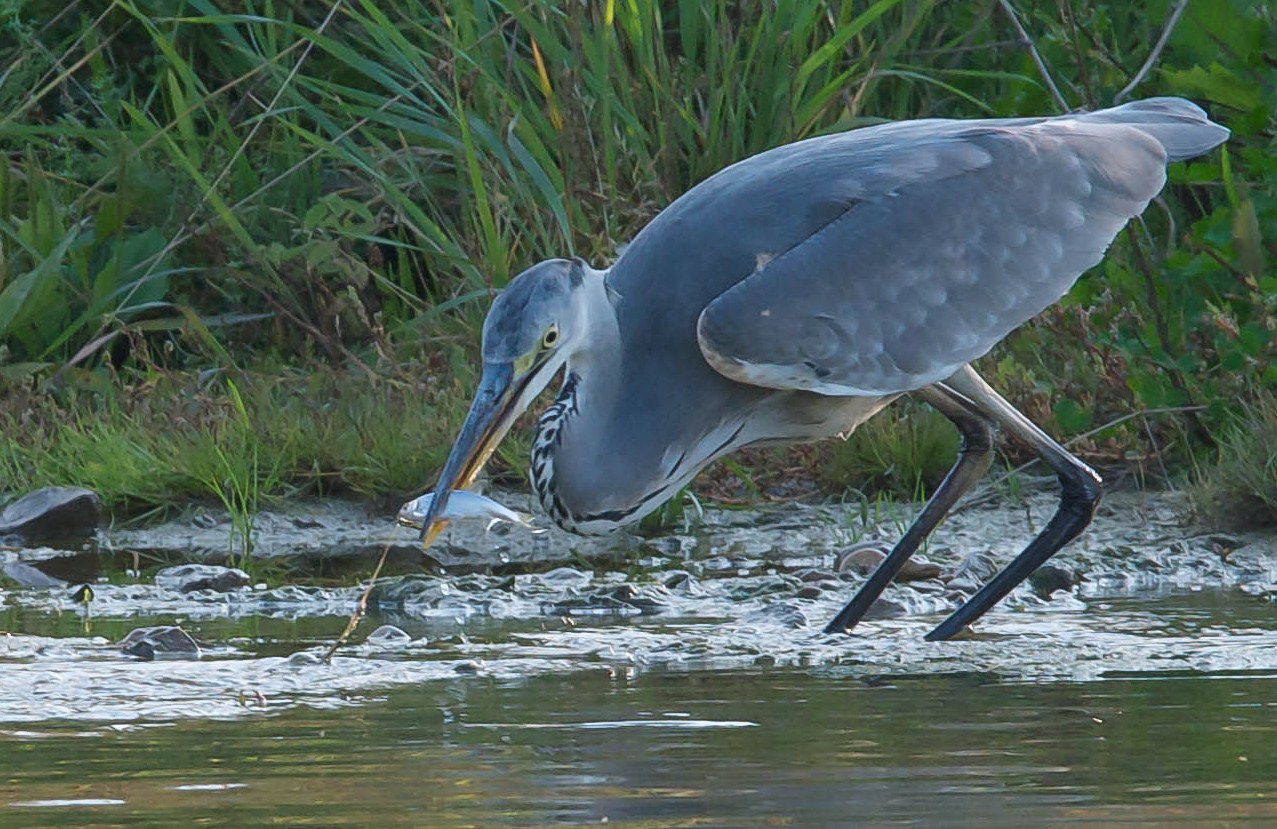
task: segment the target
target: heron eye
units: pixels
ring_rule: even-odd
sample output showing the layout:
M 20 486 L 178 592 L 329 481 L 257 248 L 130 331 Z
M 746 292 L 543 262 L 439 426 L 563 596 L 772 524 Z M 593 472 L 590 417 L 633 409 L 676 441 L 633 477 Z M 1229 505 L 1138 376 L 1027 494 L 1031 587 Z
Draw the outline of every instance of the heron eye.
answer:
M 557 343 L 559 336 L 559 332 L 556 325 L 551 325 L 546 331 L 543 336 L 542 344 L 544 348 L 548 348 L 552 347 Z

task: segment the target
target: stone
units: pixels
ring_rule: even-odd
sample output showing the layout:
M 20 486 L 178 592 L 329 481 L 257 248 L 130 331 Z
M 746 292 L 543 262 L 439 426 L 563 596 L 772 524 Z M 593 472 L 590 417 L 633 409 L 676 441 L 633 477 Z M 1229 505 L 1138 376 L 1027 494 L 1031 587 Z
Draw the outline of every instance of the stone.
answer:
M 833 580 L 837 577 L 831 571 L 815 568 L 805 568 L 792 574 L 803 583 L 815 583 Z
M 876 620 L 898 618 L 907 615 L 908 609 L 904 603 L 891 598 L 880 597 L 871 605 L 864 615 L 863 620 Z
M 409 575 L 380 579 L 375 583 L 369 595 L 368 606 L 386 609 L 402 608 L 407 605 L 419 605 L 434 606 L 443 598 L 452 594 L 453 586 L 445 579 L 429 575 Z
M 367 636 L 365 643 L 380 646 L 397 646 L 406 644 L 412 641 L 411 635 L 395 625 L 385 624 L 378 627 Z
M 942 571 L 940 566 L 921 558 L 913 558 L 906 562 L 893 581 L 897 583 L 924 581 L 939 578 Z
M 890 547 L 879 541 L 866 541 L 851 546 L 839 551 L 835 557 L 835 571 L 839 573 L 849 572 L 864 576 L 870 575 L 888 555 Z M 922 558 L 915 556 L 907 560 L 893 579 L 894 583 L 902 583 L 932 579 L 939 577 L 942 569 L 937 565 Z
M 1277 540 L 1264 539 L 1241 545 L 1231 551 L 1223 559 L 1228 567 L 1241 575 L 1250 576 L 1262 576 L 1271 578 L 1277 564 Z
M 973 593 L 994 576 L 998 570 L 998 564 L 988 553 L 976 552 L 966 557 L 946 580 L 948 588 L 952 591 L 958 591 L 968 593 Z
M 778 624 L 787 629 L 796 630 L 809 626 L 810 623 L 805 613 L 798 607 L 787 602 L 779 601 L 769 604 L 743 617 L 742 622 L 748 624 L 761 622 Z
M 596 590 L 582 596 L 570 598 L 553 603 L 545 607 L 547 615 L 564 616 L 595 615 L 617 615 L 624 616 L 641 614 L 646 615 L 660 613 L 666 609 L 666 605 L 640 591 L 628 584 L 621 584 L 614 587 Z
M 1059 565 L 1047 563 L 1037 568 L 1027 579 L 1033 591 L 1041 598 L 1047 599 L 1058 590 L 1069 591 L 1081 581 L 1080 575 L 1073 569 Z
M 870 575 L 886 557 L 889 549 L 879 542 L 871 541 L 856 544 L 838 551 L 835 556 L 834 571 L 838 573 L 850 572 L 865 576 Z
M 163 568 L 155 574 L 154 581 L 157 587 L 184 593 L 188 593 L 200 590 L 211 590 L 217 592 L 227 592 L 252 585 L 248 574 L 241 569 L 207 564 L 184 564 Z
M 120 641 L 119 648 L 123 653 L 146 660 L 152 660 L 159 656 L 180 657 L 191 656 L 198 657 L 200 653 L 199 645 L 186 631 L 176 626 L 141 627 L 133 630 Z
M 96 532 L 102 517 L 103 507 L 100 496 L 90 489 L 67 487 L 46 487 L 29 493 L 10 504 L 0 514 L 0 536 L 19 536 L 26 542 L 49 541 L 80 539 L 91 536 Z
M 66 582 L 48 575 L 39 569 L 29 564 L 17 560 L 4 562 L 0 569 L 5 577 L 16 583 L 19 587 L 37 589 L 64 587 Z

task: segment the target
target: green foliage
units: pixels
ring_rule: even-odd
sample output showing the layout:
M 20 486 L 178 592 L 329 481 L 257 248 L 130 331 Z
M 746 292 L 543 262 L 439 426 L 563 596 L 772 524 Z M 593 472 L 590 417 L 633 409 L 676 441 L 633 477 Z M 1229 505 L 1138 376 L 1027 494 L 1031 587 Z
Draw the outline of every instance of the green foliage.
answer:
M 602 264 L 662 207 L 698 180 L 744 156 L 784 142 L 888 118 L 1042 114 L 1058 109 L 998 1 L 899 0 L 816 4 L 800 0 L 617 2 L 358 0 L 336 4 L 139 0 L 64 4 L 37 1 L 0 6 L 0 384 L 34 376 L 94 392 L 75 399 L 56 444 L 67 456 L 33 461 L 37 443 L 20 431 L 0 489 L 63 469 L 62 483 L 82 479 L 86 463 L 124 498 L 199 488 L 200 475 L 176 469 L 169 457 L 188 436 L 181 425 L 154 435 L 132 431 L 111 412 L 110 386 L 151 381 L 159 369 L 229 369 L 281 353 L 311 356 L 380 378 L 427 353 L 433 375 L 457 378 L 439 386 L 427 412 L 374 382 L 366 400 L 343 400 L 344 422 L 299 404 L 290 410 L 317 438 L 280 442 L 233 476 L 205 454 L 204 489 L 214 480 L 322 480 L 333 468 L 342 485 L 361 491 L 395 488 L 442 456 L 466 396 L 476 334 L 489 293 L 527 264 L 550 254 L 577 253 Z M 1192 410 L 1153 435 L 1160 443 L 1190 435 L 1175 451 L 1205 446 L 1252 389 L 1277 386 L 1277 249 L 1277 18 L 1261 0 L 1191 2 L 1152 69 L 1127 97 L 1177 93 L 1196 99 L 1234 131 L 1226 152 L 1173 167 L 1164 197 L 1067 298 L 985 360 L 981 367 L 1038 421 L 1066 438 L 1138 409 Z M 1018 0 L 1013 5 L 1071 106 L 1107 106 L 1131 80 L 1161 33 L 1172 0 L 1081 4 Z M 824 475 L 829 487 L 877 485 L 907 495 L 942 475 L 956 441 L 935 422 L 887 418 L 836 449 Z M 1139 458 L 1152 452 L 1141 418 L 1080 447 L 1101 458 Z M 429 459 L 392 435 L 395 418 L 420 426 Z M 124 439 L 118 466 L 94 449 Z M 155 457 L 175 478 L 139 474 Z M 894 470 L 872 482 L 872 462 Z
M 0 234 L 9 253 L 0 263 L 0 344 L 6 344 L 11 360 L 47 362 L 102 332 L 93 326 L 107 320 L 129 321 L 144 312 L 171 308 L 164 300 L 174 271 L 166 266 L 165 237 L 154 227 L 127 233 L 124 226 L 135 209 L 134 195 L 123 188 L 101 202 L 93 222 L 62 201 L 60 192 L 33 153 L 28 152 L 19 171 L 0 155 Z M 142 264 L 152 263 L 142 272 Z
M 857 490 L 863 493 L 884 493 L 898 498 L 919 499 L 940 483 L 956 458 L 959 444 L 958 432 L 948 420 L 937 412 L 905 401 L 885 411 L 858 428 L 846 441 L 830 443 L 822 448 L 825 459 L 820 475 L 823 484 L 834 490 Z
M 202 483 L 224 506 L 231 518 L 232 532 L 228 541 L 232 557 L 238 541 L 240 567 L 251 565 L 254 544 L 253 532 L 259 510 L 262 491 L 277 488 L 285 456 L 291 447 L 275 447 L 270 468 L 262 469 L 262 445 L 257 441 L 252 422 L 240 391 L 233 381 L 227 380 L 227 388 L 232 406 L 231 416 L 217 422 L 210 440 L 202 446 L 207 452 L 193 454 L 186 459 L 194 478 Z
M 16 438 L 0 443 L 0 478 L 5 488 L 28 489 L 51 484 L 86 486 L 99 492 L 107 503 L 121 511 L 133 511 L 184 499 L 212 497 L 225 505 L 236 521 L 236 548 L 242 553 L 250 547 L 253 518 L 267 499 L 298 493 L 414 494 L 426 489 L 426 476 L 441 463 L 466 405 L 459 394 L 388 378 L 319 371 L 305 375 L 277 368 L 265 376 L 244 375 L 223 382 L 205 377 L 157 376 L 144 386 L 95 394 L 68 392 L 55 396 L 19 393 L 0 400 L 0 433 Z
M 1193 489 L 1194 499 L 1203 517 L 1216 524 L 1241 527 L 1277 527 L 1277 397 L 1269 390 L 1258 395 L 1256 401 L 1235 418 L 1226 431 L 1219 447 L 1219 456 L 1216 462 L 1205 469 Z

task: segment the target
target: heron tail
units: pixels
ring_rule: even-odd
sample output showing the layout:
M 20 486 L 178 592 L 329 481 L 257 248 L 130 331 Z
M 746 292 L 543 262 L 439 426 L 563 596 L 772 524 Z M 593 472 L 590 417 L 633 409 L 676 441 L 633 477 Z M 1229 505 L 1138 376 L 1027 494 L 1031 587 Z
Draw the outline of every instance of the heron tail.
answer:
M 1221 144 L 1230 136 L 1230 130 L 1209 120 L 1206 113 L 1195 104 L 1185 99 L 1172 97 L 1155 97 L 1076 116 L 1082 121 L 1119 124 L 1133 126 L 1156 139 L 1164 148 L 1169 161 L 1182 161 L 1201 155 Z

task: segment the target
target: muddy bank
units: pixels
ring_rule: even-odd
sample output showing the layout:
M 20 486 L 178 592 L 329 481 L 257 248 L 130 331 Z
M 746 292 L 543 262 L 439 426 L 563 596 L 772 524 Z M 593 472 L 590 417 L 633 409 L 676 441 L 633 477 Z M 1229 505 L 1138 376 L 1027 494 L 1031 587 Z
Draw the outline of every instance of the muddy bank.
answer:
M 386 550 L 390 572 L 445 575 L 537 573 L 563 564 L 600 570 L 649 571 L 685 565 L 700 574 L 736 575 L 832 568 L 839 551 L 874 538 L 889 544 L 905 529 L 918 507 L 910 504 L 778 504 L 739 510 L 710 509 L 681 528 L 651 537 L 622 533 L 592 537 L 575 536 L 553 527 L 537 533 L 501 524 L 489 531 L 477 523 L 452 524 L 426 552 L 421 551 L 415 530 L 396 526 L 389 515 L 372 513 L 366 505 L 340 501 L 301 501 L 259 513 L 254 526 L 252 562 L 301 580 L 337 580 L 362 574 Z M 1050 562 L 1077 571 L 1083 595 L 1123 589 L 1230 585 L 1242 581 L 1272 581 L 1277 541 L 1272 536 L 1208 532 L 1194 529 L 1185 519 L 1183 504 L 1174 493 L 1120 492 L 1106 498 L 1089 530 Z M 28 547 L 19 543 L 0 548 L 6 562 L 19 562 L 65 582 L 92 581 L 110 573 L 184 562 L 239 563 L 244 545 L 228 515 L 217 509 L 199 508 L 175 520 L 141 528 L 104 528 L 92 540 L 69 548 Z M 965 562 L 987 557 L 978 571 L 1005 564 L 1050 519 L 1057 501 L 1050 486 L 1015 503 L 996 497 L 957 511 L 938 528 L 920 556 L 950 576 Z M 518 509 L 531 507 L 527 494 L 496 492 L 495 498 Z
M 258 515 L 249 574 L 231 570 L 185 583 L 158 567 L 183 562 L 241 563 L 239 539 L 228 516 L 207 508 L 153 527 L 102 530 L 94 541 L 71 549 L 13 546 L 0 548 L 0 562 L 11 589 L 0 591 L 3 603 L 57 612 L 81 606 L 67 588 L 84 582 L 94 585 L 92 604 L 81 609 L 101 619 L 176 613 L 195 619 L 250 616 L 293 618 L 347 614 L 362 590 L 362 580 L 384 550 L 389 564 L 372 598 L 377 610 L 416 617 L 452 619 L 719 613 L 736 617 L 743 600 L 763 597 L 798 601 L 815 626 L 853 592 L 872 568 L 873 556 L 844 562 L 847 550 L 877 539 L 888 545 L 907 525 L 916 507 L 786 503 L 748 510 L 709 510 L 682 531 L 651 537 L 623 534 L 583 538 L 554 528 L 536 533 L 503 524 L 489 531 L 480 524 L 454 524 L 423 554 L 414 530 L 396 526 L 391 518 L 346 501 L 298 502 Z M 1056 601 L 1202 589 L 1239 589 L 1262 596 L 1277 590 L 1277 538 L 1194 531 L 1175 494 L 1126 492 L 1108 497 L 1090 529 L 1051 561 L 1051 572 L 1022 586 L 1004 603 L 1009 607 Z M 1057 500 L 1047 490 L 1014 504 L 996 499 L 958 511 L 943 524 L 917 558 L 921 565 L 911 583 L 892 585 L 875 610 L 878 618 L 940 613 L 958 605 L 1049 521 Z M 527 495 L 496 493 L 501 502 L 524 507 Z
M 976 671 L 1019 680 L 1096 679 L 1118 672 L 1175 669 L 1216 671 L 1277 669 L 1270 597 L 1277 596 L 1277 545 L 1272 538 L 1194 532 L 1174 495 L 1127 493 L 1110 496 L 1090 531 L 1052 561 L 1076 578 L 1021 587 L 986 617 L 972 641 L 928 644 L 921 637 L 1049 520 L 1056 502 L 1046 491 L 1015 506 L 999 500 L 962 510 L 943 525 L 922 557 L 935 565 L 914 582 L 892 585 L 854 636 L 826 635 L 821 629 L 865 578 L 853 569 L 836 572 L 840 550 L 869 538 L 893 539 L 913 513 L 906 505 L 863 514 L 859 506 L 788 504 L 754 510 L 710 510 L 697 526 L 659 537 L 580 538 L 554 530 L 541 534 L 453 527 L 424 558 L 412 532 L 347 503 L 301 503 L 262 516 L 248 585 L 156 577 L 157 566 L 178 560 L 219 561 L 228 555 L 229 522 L 206 511 L 154 528 L 103 531 L 95 549 L 10 548 L 0 553 L 7 572 L 26 566 L 58 581 L 0 590 L 0 664 L 1 720 L 233 717 L 300 704 L 322 707 L 354 704 L 394 685 L 479 676 L 507 680 L 549 672 L 601 670 L 622 676 L 644 671 L 807 665 L 869 677 L 880 674 Z M 366 623 L 330 666 L 318 660 L 363 591 L 360 579 L 388 544 L 396 570 L 377 584 Z M 192 635 L 193 646 L 170 653 L 120 646 L 135 627 L 172 625 Z M 1190 597 L 1213 595 L 1230 607 L 1228 618 L 1201 611 Z M 93 598 L 76 597 L 63 581 L 92 581 Z M 380 623 L 399 630 L 368 637 Z M 516 507 L 520 496 L 499 495 Z

